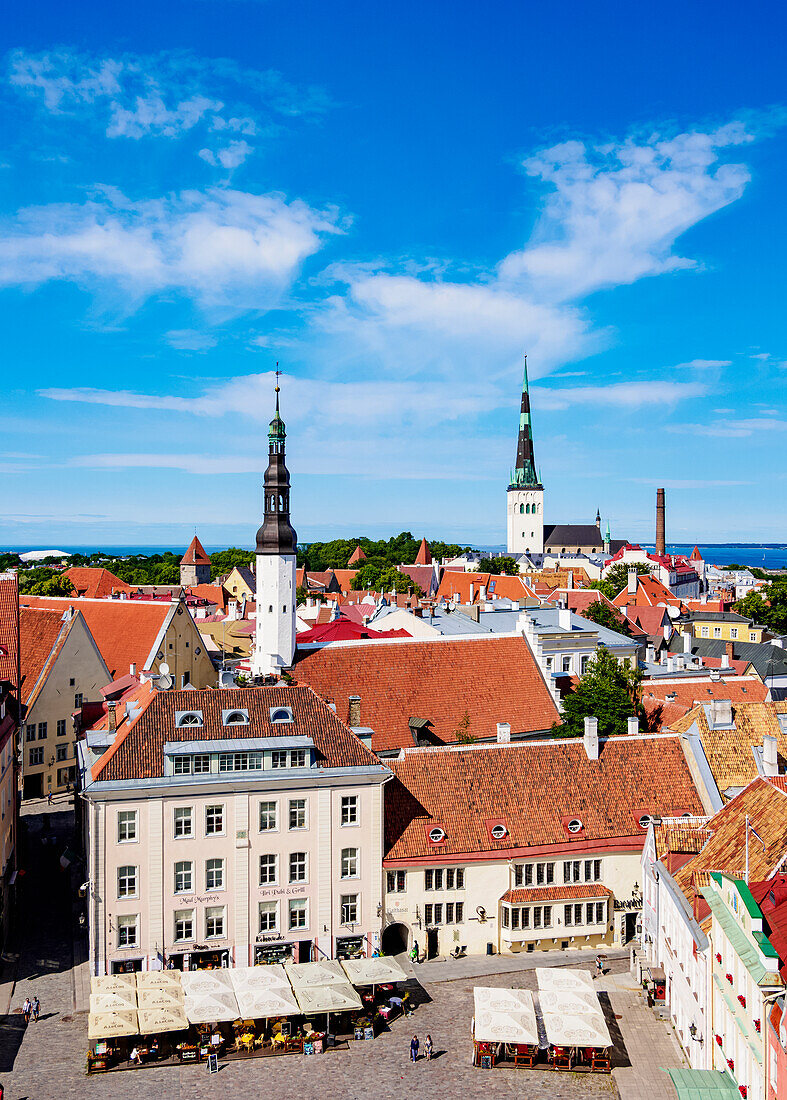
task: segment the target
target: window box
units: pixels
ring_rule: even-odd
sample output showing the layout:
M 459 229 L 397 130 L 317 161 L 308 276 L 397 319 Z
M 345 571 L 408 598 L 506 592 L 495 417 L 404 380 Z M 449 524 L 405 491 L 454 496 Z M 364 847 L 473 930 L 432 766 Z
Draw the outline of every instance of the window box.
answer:
M 745 1009 L 746 1007 L 746 999 L 744 995 L 738 995 L 737 999 L 741 1006 Z
M 727 981 L 731 984 L 733 984 L 733 976 L 731 973 L 727 973 L 726 976 Z

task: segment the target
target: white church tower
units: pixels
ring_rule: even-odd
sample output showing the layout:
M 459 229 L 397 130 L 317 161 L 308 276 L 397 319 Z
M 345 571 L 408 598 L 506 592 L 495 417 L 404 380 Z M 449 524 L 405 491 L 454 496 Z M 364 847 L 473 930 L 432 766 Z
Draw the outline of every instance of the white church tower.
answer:
M 296 639 L 296 556 L 297 536 L 290 522 L 290 479 L 285 463 L 285 426 L 279 414 L 279 385 L 276 385 L 276 412 L 269 428 L 269 462 L 264 481 L 264 520 L 256 535 L 256 620 L 254 649 L 251 660 L 252 675 L 256 677 L 279 673 L 293 665 Z
M 507 493 L 507 552 L 515 557 L 524 554 L 542 554 L 544 549 L 543 485 L 539 481 L 535 466 L 529 396 L 526 356 L 521 404 L 516 466 L 512 471 Z

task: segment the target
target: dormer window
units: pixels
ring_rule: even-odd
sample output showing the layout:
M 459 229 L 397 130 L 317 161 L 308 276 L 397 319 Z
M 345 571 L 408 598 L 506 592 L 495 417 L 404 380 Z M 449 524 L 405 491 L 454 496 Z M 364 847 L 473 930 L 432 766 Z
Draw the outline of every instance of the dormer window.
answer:
M 578 818 L 573 818 L 567 823 L 567 827 L 568 831 L 575 834 L 581 831 L 583 827 L 582 823 Z
M 176 712 L 175 718 L 177 727 L 181 728 L 186 727 L 199 727 L 203 726 L 203 717 L 202 712 L 195 711 L 189 712 Z
M 293 713 L 290 707 L 278 707 L 270 709 L 270 718 L 272 723 L 289 723 L 293 722 Z
M 492 838 L 498 841 L 504 839 L 507 834 L 506 826 L 502 824 L 497 824 L 492 827 L 491 832 Z
M 645 831 L 651 823 L 651 816 L 647 814 L 643 814 L 639 819 L 638 825 Z
M 249 721 L 248 711 L 244 710 L 226 710 L 222 712 L 223 724 L 227 726 L 248 725 Z
M 441 827 L 435 827 L 429 831 L 429 840 L 434 844 L 442 843 L 446 836 L 445 830 Z

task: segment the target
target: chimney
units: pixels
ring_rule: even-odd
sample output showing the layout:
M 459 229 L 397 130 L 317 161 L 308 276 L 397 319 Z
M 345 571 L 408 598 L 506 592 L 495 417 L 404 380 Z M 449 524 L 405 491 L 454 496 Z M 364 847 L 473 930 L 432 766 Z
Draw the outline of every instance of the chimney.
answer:
M 628 569 L 627 588 L 627 593 L 630 595 L 635 596 L 637 591 L 637 572 L 633 569 Z
M 690 654 L 691 652 L 692 635 L 690 631 L 686 631 L 683 635 L 683 654 Z
M 129 673 L 132 677 L 136 677 L 136 673 L 137 667 L 135 663 L 131 663 L 129 667 Z
M 732 725 L 732 707 L 731 700 L 715 698 L 710 701 L 710 724 L 713 729 Z
M 505 722 L 497 722 L 497 743 L 502 744 L 506 744 L 510 743 L 511 737 L 511 728 L 509 723 Z
M 630 716 L 627 720 L 627 735 L 635 735 L 639 733 L 639 719 L 635 716 Z
M 675 662 L 674 657 L 670 656 L 667 659 L 667 669 L 668 673 L 675 673 Z
M 471 605 L 474 602 L 475 588 L 472 582 L 469 587 L 469 601 Z
M 574 586 L 574 582 L 573 571 L 569 570 L 567 574 L 567 578 L 566 587 L 568 591 L 573 590 Z
M 777 740 L 775 736 L 765 735 L 763 739 L 762 761 L 763 769 L 764 776 L 778 776 L 777 747 Z
M 485 601 L 486 597 L 486 585 L 479 585 L 479 601 Z
M 561 607 L 558 611 L 558 626 L 561 631 L 570 631 L 572 627 L 571 624 L 571 617 L 572 613 L 569 609 Z
M 356 695 L 350 695 L 348 702 L 348 725 L 351 727 L 361 727 L 361 697 Z
M 656 497 L 656 530 L 655 551 L 656 555 L 664 555 L 666 550 L 665 535 L 665 490 L 658 487 Z
M 596 717 L 585 717 L 584 722 L 584 735 L 583 740 L 587 756 L 589 760 L 598 760 L 599 756 L 598 721 Z
M 108 730 L 112 732 L 116 731 L 117 727 L 116 716 L 116 701 L 107 701 L 107 714 Z
M 734 643 L 728 640 L 725 644 L 725 649 L 726 667 L 732 667 L 732 662 L 734 658 Z
M 655 649 L 654 645 L 650 644 L 646 648 L 646 662 L 651 663 L 655 663 L 656 657 Z

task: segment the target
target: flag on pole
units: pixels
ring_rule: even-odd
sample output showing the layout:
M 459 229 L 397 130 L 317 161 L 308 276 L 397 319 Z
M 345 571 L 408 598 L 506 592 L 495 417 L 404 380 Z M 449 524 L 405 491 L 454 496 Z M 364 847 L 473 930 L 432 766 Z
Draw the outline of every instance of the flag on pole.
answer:
M 766 846 L 763 840 L 754 828 L 754 827 L 747 823 L 748 824 L 748 828 L 752 835 L 762 844 L 763 848 L 767 847 Z

